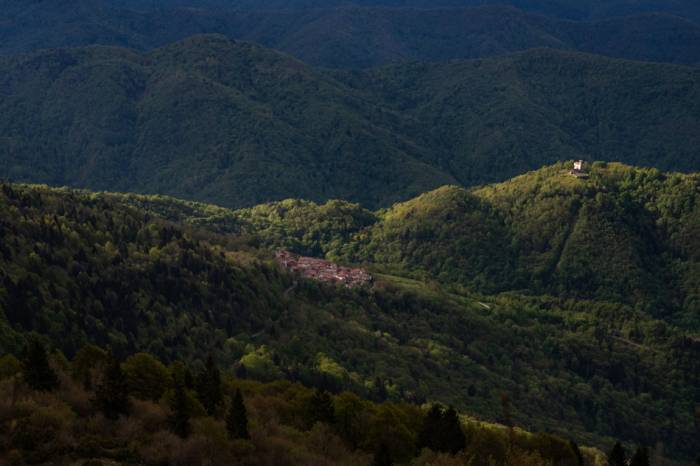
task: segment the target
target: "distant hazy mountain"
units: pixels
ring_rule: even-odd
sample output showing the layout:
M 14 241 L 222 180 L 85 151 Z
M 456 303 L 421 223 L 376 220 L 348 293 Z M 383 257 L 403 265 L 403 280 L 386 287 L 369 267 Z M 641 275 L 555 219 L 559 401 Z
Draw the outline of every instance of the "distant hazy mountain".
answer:
M 339 198 L 360 202 L 369 207 L 386 205 L 447 183 L 470 185 L 501 179 L 564 158 L 590 158 L 621 161 L 678 170 L 700 169 L 700 69 L 640 63 L 544 49 L 498 58 L 429 65 L 417 64 L 385 68 L 377 71 L 323 73 L 276 51 L 215 36 L 200 36 L 145 54 L 117 48 L 97 47 L 47 51 L 0 60 L 0 176 L 12 180 L 74 185 L 100 189 L 164 193 L 238 207 L 292 196 L 316 200 Z
M 106 0 L 106 3 L 143 9 L 150 8 L 181 6 L 252 10 L 293 9 L 326 8 L 342 6 L 380 6 L 434 8 L 491 5 L 509 5 L 528 11 L 544 14 L 549 16 L 573 19 L 598 19 L 635 14 L 663 12 L 698 20 L 700 16 L 700 6 L 695 0 L 149 0 Z
M 94 0 L 57 2 L 9 2 L 0 12 L 0 53 L 9 54 L 42 48 L 98 44 L 125 46 L 144 50 L 163 45 L 199 33 L 222 33 L 230 38 L 250 40 L 287 52 L 313 65 L 343 68 L 369 67 L 410 60 L 434 61 L 491 56 L 538 47 L 575 50 L 623 58 L 693 65 L 700 63 L 700 25 L 683 18 L 663 13 L 645 13 L 594 21 L 573 21 L 525 12 L 512 7 L 494 6 L 420 9 L 411 7 L 350 7 L 292 10 L 246 11 L 225 11 L 209 8 L 124 9 Z

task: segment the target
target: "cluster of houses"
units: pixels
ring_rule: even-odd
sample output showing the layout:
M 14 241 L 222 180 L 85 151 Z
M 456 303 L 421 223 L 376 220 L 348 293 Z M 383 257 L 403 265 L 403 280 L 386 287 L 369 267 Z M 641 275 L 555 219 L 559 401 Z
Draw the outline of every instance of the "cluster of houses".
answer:
M 278 250 L 275 255 L 276 260 L 279 265 L 285 269 L 302 277 L 324 282 L 332 282 L 342 284 L 348 287 L 352 287 L 361 286 L 372 282 L 372 277 L 367 270 L 360 268 L 353 268 L 340 266 L 332 262 L 326 260 L 295 255 L 285 250 Z

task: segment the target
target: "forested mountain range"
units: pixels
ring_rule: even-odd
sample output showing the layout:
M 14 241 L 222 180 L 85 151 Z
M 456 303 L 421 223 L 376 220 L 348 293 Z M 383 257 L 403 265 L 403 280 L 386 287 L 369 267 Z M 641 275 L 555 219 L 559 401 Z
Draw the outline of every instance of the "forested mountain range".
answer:
M 407 64 L 367 71 L 321 71 L 281 53 L 248 43 L 230 41 L 221 36 L 198 36 L 146 53 L 99 46 L 36 52 L 0 60 L 0 178 L 121 191 L 160 193 L 237 208 L 290 197 L 320 201 L 335 198 L 358 202 L 369 208 L 391 204 L 445 184 L 471 185 L 500 180 L 563 158 L 614 160 L 676 170 L 694 170 L 700 166 L 699 70 L 689 67 L 633 62 L 571 52 L 541 49 L 495 58 L 434 64 Z
M 478 226 L 484 208 L 473 209 L 479 195 L 496 210 L 525 179 L 517 179 L 510 184 L 488 187 L 470 194 L 443 190 L 375 214 L 342 203 L 318 208 L 327 213 L 298 216 L 298 221 L 317 219 L 311 231 L 294 233 L 295 202 L 238 212 L 166 198 L 103 194 L 6 184 L 2 188 L 0 207 L 1 260 L 2 352 L 21 353 L 25 336 L 34 331 L 71 358 L 85 343 L 108 345 L 119 355 L 146 350 L 169 362 L 179 358 L 197 366 L 210 353 L 228 370 L 245 370 L 249 377 L 264 380 L 287 378 L 336 390 L 343 388 L 377 399 L 424 401 L 438 400 L 485 419 L 502 420 L 501 392 L 511 397 L 515 422 L 527 428 L 571 435 L 584 444 L 609 446 L 614 438 L 650 445 L 660 440 L 680 457 L 693 455 L 698 379 L 697 331 L 686 321 L 656 314 L 656 309 L 630 305 L 623 299 L 573 299 L 537 296 L 537 289 L 490 295 L 473 292 L 438 274 L 444 284 L 420 276 L 420 270 L 430 270 L 430 257 L 419 250 L 444 254 L 499 246 L 501 239 L 478 235 L 474 246 L 457 226 L 440 233 L 435 222 L 463 221 Z M 362 254 L 362 238 L 379 235 L 352 225 L 376 222 L 375 216 L 383 219 L 371 229 L 386 234 L 386 261 L 374 251 L 376 283 L 370 288 L 353 290 L 300 281 L 273 266 L 270 253 L 278 242 L 275 231 L 309 246 L 333 247 L 334 240 L 356 228 L 348 247 Z M 627 203 L 639 202 L 634 191 L 655 206 L 659 197 L 693 213 L 694 197 L 668 198 L 642 182 L 654 173 L 632 171 L 636 175 L 622 183 L 631 189 L 608 194 Z M 590 249 L 585 224 L 596 216 L 585 186 L 572 188 L 590 214 L 582 216 L 571 243 Z M 551 189 L 566 197 L 565 181 L 546 171 L 531 179 L 533 193 L 551 198 Z M 573 279 L 593 266 L 598 273 L 607 273 L 604 263 L 579 264 L 560 270 Z M 411 257 L 428 262 L 416 265 L 396 260 L 396 247 L 419 248 Z M 392 217 L 414 218 L 404 230 L 392 232 Z M 647 221 L 623 216 L 618 221 L 644 231 Z M 662 179 L 656 181 L 692 186 L 693 178 Z M 516 222 L 526 242 L 528 216 Z M 398 246 L 390 240 L 394 234 L 414 237 Z M 507 228 L 492 218 L 484 228 Z M 610 171 L 624 180 L 624 168 Z M 692 269 L 692 260 L 677 264 Z M 614 274 L 609 279 L 628 285 Z
M 257 8 L 253 10 L 174 7 L 148 9 L 148 1 L 130 9 L 95 0 L 82 0 L 75 2 L 7 2 L 0 10 L 0 54 L 10 54 L 44 48 L 101 44 L 148 50 L 200 33 L 221 33 L 232 39 L 253 41 L 288 53 L 312 65 L 339 68 L 364 68 L 411 60 L 434 61 L 492 56 L 539 47 L 573 50 L 630 59 L 691 65 L 700 65 L 700 23 L 689 18 L 671 14 L 665 9 L 642 9 L 640 14 L 605 17 L 580 22 L 499 5 L 463 6 L 448 8 L 431 5 L 429 9 L 380 5 L 333 6 L 326 4 L 310 9 L 283 8 L 274 10 Z
M 635 14 L 663 12 L 697 20 L 700 16 L 700 8 L 693 0 L 582 0 L 578 1 L 566 0 L 290 0 L 153 0 L 146 2 L 135 0 L 108 0 L 103 4 L 144 9 L 184 6 L 202 8 L 214 7 L 223 9 L 258 10 L 302 9 L 349 6 L 378 6 L 429 8 L 494 5 L 510 5 L 526 11 L 536 12 L 549 16 L 573 19 L 596 19 Z M 14 0 L 5 0 L 6 3 L 14 4 Z
M 700 464 L 700 5 L 695 0 L 0 0 L 0 464 L 274 464 L 412 466 L 602 466 L 605 452 L 619 440 L 628 449 L 638 447 L 631 466 L 647 465 L 644 446 L 685 466 L 689 460 Z M 348 287 L 300 278 L 273 260 L 279 249 L 365 269 L 374 278 L 361 286 Z M 626 465 L 619 442 L 611 454 L 610 466 Z M 574 159 L 586 161 L 583 172 L 571 172 Z

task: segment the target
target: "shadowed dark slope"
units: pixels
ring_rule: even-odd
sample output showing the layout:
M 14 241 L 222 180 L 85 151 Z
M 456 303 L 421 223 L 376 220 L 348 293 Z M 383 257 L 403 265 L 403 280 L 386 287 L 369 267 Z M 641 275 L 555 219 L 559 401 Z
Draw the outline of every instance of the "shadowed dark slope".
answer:
M 234 39 L 251 40 L 289 53 L 313 65 L 341 68 L 369 67 L 409 60 L 435 61 L 491 56 L 538 47 L 567 49 L 625 58 L 693 65 L 700 63 L 700 25 L 683 18 L 663 13 L 645 13 L 590 22 L 571 21 L 522 11 L 512 7 L 491 6 L 431 9 L 427 10 L 408 7 L 347 7 L 304 10 L 234 11 L 182 7 L 142 11 L 135 9 L 122 9 L 94 0 L 73 2 L 10 3 L 0 14 L 0 53 L 9 54 L 42 48 L 97 44 L 133 47 L 142 50 L 158 47 L 198 33 L 220 33 Z
M 380 122 L 396 118 L 379 114 L 378 108 L 356 92 L 286 56 L 252 45 L 209 36 L 194 38 L 142 56 L 123 49 L 97 47 L 45 52 L 4 61 L 2 113 L 0 120 L 2 175 L 10 178 L 109 189 L 160 192 L 236 205 L 293 196 L 320 199 L 329 197 L 356 198 L 373 205 L 425 190 L 453 179 L 441 171 L 418 161 L 428 152 Z
M 360 202 L 369 207 L 386 205 L 447 183 L 475 184 L 498 180 L 564 158 L 597 158 L 678 170 L 700 169 L 700 155 L 695 149 L 700 143 L 700 71 L 690 68 L 639 63 L 568 52 L 538 50 L 497 58 L 430 65 L 410 64 L 366 72 L 322 73 L 283 54 L 246 43 L 231 42 L 219 36 L 200 36 L 145 54 L 117 48 L 93 47 L 42 52 L 0 60 L 0 176 L 14 180 L 64 184 L 102 189 L 170 194 L 234 207 L 290 197 L 318 200 L 340 198 Z

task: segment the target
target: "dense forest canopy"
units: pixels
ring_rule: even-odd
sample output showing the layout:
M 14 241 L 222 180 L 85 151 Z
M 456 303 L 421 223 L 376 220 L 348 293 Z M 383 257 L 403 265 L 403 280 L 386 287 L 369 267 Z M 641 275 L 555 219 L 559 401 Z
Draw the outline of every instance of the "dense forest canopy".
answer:
M 534 433 L 459 417 L 455 410 L 438 404 L 420 406 L 404 403 L 376 403 L 347 392 L 333 394 L 286 381 L 259 383 L 223 373 L 211 358 L 200 372 L 178 360 L 167 366 L 149 353 L 130 354 L 122 363 L 112 353 L 93 345 L 85 345 L 70 362 L 60 353 L 48 354 L 40 342 L 33 340 L 23 361 L 9 355 L 0 359 L 0 404 L 4 413 L 0 439 L 10 452 L 6 455 L 9 464 L 96 465 L 232 465 L 281 466 L 304 465 L 349 466 L 407 464 L 415 466 L 442 465 L 477 465 L 561 466 L 602 465 L 605 457 L 600 450 L 579 446 L 575 441 L 545 433 Z
M 71 358 L 86 343 L 109 345 L 118 356 L 148 350 L 169 363 L 180 358 L 200 368 L 209 353 L 225 368 L 264 381 L 285 378 L 333 390 L 345 389 L 376 400 L 442 401 L 483 419 L 503 421 L 500 394 L 509 394 L 513 420 L 527 428 L 575 436 L 583 444 L 605 446 L 616 438 L 647 445 L 660 441 L 681 456 L 693 454 L 700 351 L 697 343 L 696 308 L 674 308 L 670 314 L 611 295 L 608 286 L 629 287 L 625 277 L 611 275 L 602 295 L 595 289 L 568 290 L 576 298 L 536 296 L 553 284 L 542 281 L 543 290 L 487 295 L 470 291 L 474 271 L 448 261 L 442 273 L 431 268 L 442 253 L 458 258 L 501 248 L 499 232 L 507 232 L 517 223 L 520 243 L 526 244 L 531 220 L 553 213 L 522 210 L 526 217 L 505 220 L 509 195 L 528 186 L 539 196 L 586 194 L 574 203 L 599 202 L 594 188 L 610 190 L 608 202 L 624 202 L 622 213 L 644 199 L 646 208 L 678 209 L 668 227 L 688 249 L 684 255 L 653 258 L 672 261 L 669 273 L 680 273 L 692 288 L 695 222 L 683 223 L 687 215 L 695 215 L 696 175 L 664 175 L 654 171 L 596 165 L 588 182 L 563 175 L 566 164 L 470 192 L 448 187 L 380 212 L 337 201 L 322 206 L 302 201 L 288 201 L 237 212 L 206 205 L 154 196 L 102 194 L 15 185 L 3 185 L 0 231 L 3 237 L 0 303 L 5 319 L 0 330 L 2 349 L 20 355 L 28 332 L 37 332 Z M 378 281 L 370 288 L 350 290 L 295 279 L 272 266 L 271 251 L 280 246 L 337 258 L 367 257 Z M 645 215 L 620 218 L 622 231 L 641 235 L 632 242 L 649 241 Z M 575 280 L 582 271 L 605 271 L 606 262 L 581 264 L 571 254 L 571 265 L 557 272 Z M 534 268 L 549 252 L 523 248 L 517 266 Z M 513 271 L 474 259 L 472 266 L 483 265 L 484 281 Z M 393 218 L 410 218 L 405 230 L 396 230 Z M 664 196 L 664 186 L 674 186 L 678 196 Z M 484 229 L 484 234 L 460 236 L 474 227 Z M 402 244 L 417 250 L 403 257 Z M 439 257 L 422 262 L 428 250 Z M 463 218 L 465 226 L 446 227 Z M 393 236 L 415 238 L 395 243 Z M 429 280 L 432 273 L 445 284 Z M 679 292 L 665 284 L 667 294 Z M 611 191 L 616 182 L 623 190 Z
M 700 466 L 700 2 L 685 0 L 0 0 L 0 465 L 146 465 L 599 466 Z M 350 266 L 368 280 L 344 286 L 337 266 Z M 309 255 L 290 267 L 277 259 Z
M 617 164 L 596 162 L 589 165 L 587 178 L 576 178 L 569 173 L 573 162 L 564 162 L 522 175 L 506 182 L 469 189 L 453 186 L 444 187 L 373 213 L 359 205 L 341 201 L 318 204 L 308 201 L 288 200 L 235 211 L 185 210 L 192 224 L 208 225 L 213 231 L 247 233 L 269 247 L 283 247 L 298 253 L 349 262 L 374 264 L 388 271 L 486 292 L 522 291 L 626 303 L 657 317 L 696 331 L 700 330 L 700 280 L 696 250 L 700 242 L 700 179 L 697 174 L 663 173 L 654 169 L 643 169 Z M 160 214 L 172 220 L 184 218 L 177 208 Z
M 198 36 L 146 53 L 101 46 L 43 51 L 0 60 L 0 177 L 19 182 L 40 182 L 98 189 L 166 194 L 236 208 L 291 197 L 313 200 L 344 199 L 370 208 L 383 207 L 446 184 L 473 185 L 503 179 L 566 157 L 621 161 L 672 170 L 690 171 L 700 168 L 700 156 L 695 149 L 700 143 L 700 71 L 695 68 L 615 60 L 579 53 L 541 49 L 495 58 L 444 63 L 399 65 L 365 72 L 334 72 L 316 69 L 278 52 L 245 42 L 232 42 L 221 36 Z

